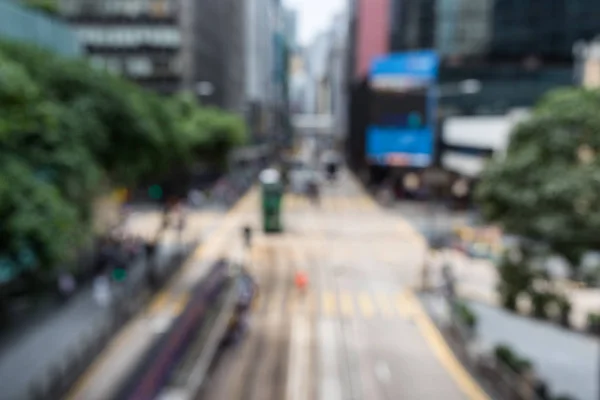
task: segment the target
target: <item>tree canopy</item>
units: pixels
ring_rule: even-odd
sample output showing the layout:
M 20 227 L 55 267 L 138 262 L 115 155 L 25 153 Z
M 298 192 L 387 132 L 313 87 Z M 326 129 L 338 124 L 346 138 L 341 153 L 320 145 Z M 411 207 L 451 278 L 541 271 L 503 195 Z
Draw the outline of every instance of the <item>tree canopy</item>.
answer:
M 142 180 L 163 179 L 172 169 L 188 166 L 201 156 L 215 163 L 223 160 L 229 150 L 245 141 L 245 126 L 239 117 L 220 110 L 200 107 L 192 96 L 186 94 L 166 99 L 106 72 L 93 69 L 83 60 L 65 59 L 41 49 L 12 42 L 0 41 L 0 218 L 3 222 L 0 234 L 0 282 L 22 268 L 53 267 L 68 259 L 89 233 L 92 200 L 112 186 L 133 186 Z
M 483 215 L 487 220 L 499 223 L 509 233 L 546 243 L 556 252 L 562 255 L 575 267 L 584 251 L 600 248 L 600 203 L 597 198 L 600 191 L 600 102 L 600 91 L 580 88 L 559 89 L 544 97 L 534 109 L 530 117 L 514 129 L 505 155 L 496 157 L 488 164 L 483 173 L 476 193 Z

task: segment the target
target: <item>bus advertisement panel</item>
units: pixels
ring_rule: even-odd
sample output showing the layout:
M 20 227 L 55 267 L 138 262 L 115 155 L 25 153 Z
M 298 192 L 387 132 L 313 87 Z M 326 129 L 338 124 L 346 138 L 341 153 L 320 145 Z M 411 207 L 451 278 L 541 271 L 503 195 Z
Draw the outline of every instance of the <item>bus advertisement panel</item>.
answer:
M 393 54 L 374 60 L 370 73 L 370 97 L 369 122 L 366 133 L 366 148 L 367 158 L 370 164 L 381 165 L 425 168 L 431 164 L 433 157 L 435 126 L 436 100 L 435 91 L 439 64 L 437 54 L 432 51 L 418 51 Z

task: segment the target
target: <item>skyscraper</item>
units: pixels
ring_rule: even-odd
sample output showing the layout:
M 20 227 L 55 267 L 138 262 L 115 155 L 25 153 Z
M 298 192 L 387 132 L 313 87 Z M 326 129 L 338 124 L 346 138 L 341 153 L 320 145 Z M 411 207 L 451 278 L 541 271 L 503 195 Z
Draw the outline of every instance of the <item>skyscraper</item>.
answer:
M 296 10 L 288 8 L 284 8 L 283 13 L 284 34 L 288 42 L 288 46 L 293 50 L 295 49 L 298 44 L 297 41 L 297 24 L 298 18 Z
M 244 97 L 244 61 L 243 3 L 235 0 L 61 0 L 61 12 L 74 28 L 80 41 L 87 52 L 92 64 L 124 76 L 150 89 L 163 94 L 171 94 L 181 90 L 187 90 L 196 94 L 202 102 L 238 112 L 242 112 Z
M 357 0 L 355 4 L 356 19 L 355 32 L 356 30 L 355 43 L 355 58 L 354 79 L 360 79 L 365 77 L 368 72 L 371 61 L 376 57 L 387 54 L 389 50 L 389 28 L 390 20 L 389 16 L 390 4 L 390 0 Z

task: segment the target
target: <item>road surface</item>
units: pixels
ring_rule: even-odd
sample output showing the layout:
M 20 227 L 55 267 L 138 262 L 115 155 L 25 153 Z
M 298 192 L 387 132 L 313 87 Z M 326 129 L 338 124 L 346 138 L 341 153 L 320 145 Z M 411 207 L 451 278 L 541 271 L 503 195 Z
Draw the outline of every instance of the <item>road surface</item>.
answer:
M 321 204 L 316 207 L 300 196 L 288 195 L 284 201 L 284 234 L 267 236 L 257 233 L 249 255 L 250 267 L 259 281 L 260 297 L 252 318 L 250 332 L 244 341 L 226 351 L 214 368 L 200 398 L 207 399 L 260 399 L 321 400 L 356 399 L 484 399 L 488 398 L 458 364 L 422 312 L 409 289 L 417 283 L 425 249 L 423 239 L 398 214 L 381 210 L 366 196 L 349 174 L 344 172 L 338 182 L 324 189 Z M 305 293 L 294 286 L 294 275 L 300 271 L 307 274 L 310 283 Z M 248 216 L 246 221 L 259 228 L 258 213 Z

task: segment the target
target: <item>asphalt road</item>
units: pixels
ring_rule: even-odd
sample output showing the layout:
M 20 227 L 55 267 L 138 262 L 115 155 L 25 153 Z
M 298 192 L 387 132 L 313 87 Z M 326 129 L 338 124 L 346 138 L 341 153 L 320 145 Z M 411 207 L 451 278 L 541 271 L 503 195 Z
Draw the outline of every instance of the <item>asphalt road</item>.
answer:
M 320 206 L 315 206 L 300 196 L 288 195 L 284 201 L 284 234 L 267 236 L 257 233 L 250 255 L 251 269 L 257 277 L 261 289 L 258 306 L 252 316 L 250 331 L 245 340 L 225 352 L 213 370 L 201 397 L 207 399 L 291 399 L 295 400 L 316 399 L 328 400 L 355 399 L 382 400 L 403 398 L 418 399 L 487 399 L 452 357 L 429 324 L 409 289 L 417 283 L 424 252 L 424 241 L 397 212 L 380 210 L 360 189 L 348 174 L 344 173 L 338 182 L 324 188 Z M 305 273 L 310 281 L 305 293 L 294 286 L 294 275 L 299 271 Z M 258 228 L 257 213 L 246 221 Z

